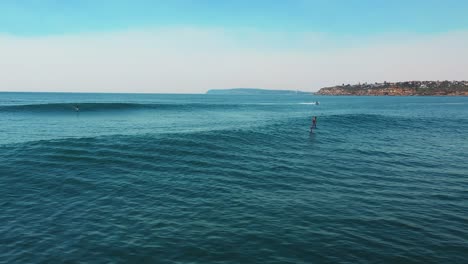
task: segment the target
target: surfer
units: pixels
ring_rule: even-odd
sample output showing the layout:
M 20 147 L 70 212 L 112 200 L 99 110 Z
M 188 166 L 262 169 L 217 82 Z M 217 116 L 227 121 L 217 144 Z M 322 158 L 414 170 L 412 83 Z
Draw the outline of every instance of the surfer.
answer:
M 315 127 L 316 129 L 317 118 L 315 115 L 312 119 L 312 124 L 310 128 L 310 133 L 314 133 L 313 130 Z
M 79 112 L 80 109 L 79 109 L 78 105 L 74 105 L 75 111 L 78 112 Z
M 315 105 L 319 105 L 319 102 L 317 101 L 316 100 Z

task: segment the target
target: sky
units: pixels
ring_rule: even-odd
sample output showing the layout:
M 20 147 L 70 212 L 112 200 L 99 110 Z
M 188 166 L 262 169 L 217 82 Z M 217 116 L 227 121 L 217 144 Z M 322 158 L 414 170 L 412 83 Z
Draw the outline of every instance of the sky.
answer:
M 468 74 L 468 1 L 462 0 L 391 0 L 238 0 L 234 1 L 204 0 L 75 0 L 71 1 L 51 0 L 0 0 L 0 91 L 118 92 L 177 93 L 204 93 L 207 89 L 221 88 L 250 87 L 315 91 L 322 87 L 348 83 L 418 80 L 467 80 Z

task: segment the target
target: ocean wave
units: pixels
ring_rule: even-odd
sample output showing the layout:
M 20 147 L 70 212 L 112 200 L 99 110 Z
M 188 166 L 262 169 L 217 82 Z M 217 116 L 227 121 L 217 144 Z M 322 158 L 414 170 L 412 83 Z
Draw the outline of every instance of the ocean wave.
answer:
M 39 104 L 17 105 L 0 106 L 0 111 L 11 112 L 73 112 L 77 110 L 82 111 L 95 111 L 118 110 L 124 110 L 139 109 L 151 107 L 156 107 L 156 105 L 137 104 L 129 103 L 50 103 L 46 104 Z
M 405 262 L 443 262 L 448 259 L 462 263 L 466 246 L 464 174 L 466 167 L 462 156 L 443 156 L 449 149 L 427 147 L 429 138 L 414 134 L 400 134 L 388 129 L 403 129 L 416 123 L 424 129 L 427 119 L 379 115 L 342 114 L 344 115 L 320 115 L 316 137 L 308 136 L 309 116 L 295 117 L 242 129 L 213 129 L 201 132 L 100 136 L 35 141 L 2 146 L 0 153 L 0 181 L 3 218 L 6 224 L 0 227 L 3 239 L 1 256 L 8 262 L 31 262 L 31 255 L 38 262 L 94 261 L 99 258 L 109 262 L 156 262 L 161 259 L 178 263 L 189 255 L 188 262 L 200 263 L 221 262 L 229 257 L 236 262 L 281 262 L 302 263 L 311 262 L 311 256 L 327 262 L 351 262 L 359 260 L 356 256 L 340 255 L 351 247 L 362 253 L 363 260 L 394 262 L 389 256 L 403 254 Z M 249 253 L 254 246 L 260 248 L 253 258 Z M 323 250 L 315 245 L 336 245 Z M 454 164 L 461 164 L 460 172 L 454 171 Z
M 11 105 L 0 105 L 0 112 L 49 113 L 66 113 L 79 111 L 80 112 L 95 112 L 120 111 L 155 110 L 189 110 L 194 109 L 205 110 L 239 109 L 251 107 L 261 107 L 294 105 L 315 105 L 315 102 L 283 103 L 272 102 L 252 103 L 245 102 L 225 104 L 221 103 L 132 103 L 110 102 L 101 102 L 97 103 L 91 102 L 72 102 L 68 103 L 55 103 Z
M 114 102 L 112 103 L 59 103 L 39 104 L 17 105 L 8 105 L 0 106 L 0 111 L 7 112 L 17 112 L 40 113 L 44 113 L 51 112 L 55 113 L 82 112 L 95 112 L 118 111 L 126 111 L 150 109 L 153 110 L 163 110 L 178 109 L 182 110 L 197 109 L 219 109 L 235 107 L 239 105 L 221 104 L 188 103 L 171 104 L 159 103 L 144 104 L 138 103 L 118 103 Z

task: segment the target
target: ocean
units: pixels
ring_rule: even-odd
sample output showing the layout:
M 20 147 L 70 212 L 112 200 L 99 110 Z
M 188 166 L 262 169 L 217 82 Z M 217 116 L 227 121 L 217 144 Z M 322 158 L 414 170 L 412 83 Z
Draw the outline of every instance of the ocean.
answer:
M 0 263 L 468 263 L 468 97 L 335 97 L 304 95 L 200 95 L 137 94 L 23 93 L 0 93 Z M 310 133 L 311 119 L 317 115 L 317 129 Z

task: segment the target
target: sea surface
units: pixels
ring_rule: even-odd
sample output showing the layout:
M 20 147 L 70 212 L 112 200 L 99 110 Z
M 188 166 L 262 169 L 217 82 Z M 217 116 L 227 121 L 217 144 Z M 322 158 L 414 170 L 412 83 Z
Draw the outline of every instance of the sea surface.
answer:
M 265 96 L 134 94 L 0 93 L 0 263 L 468 263 L 468 97 L 334 97 L 303 95 L 271 95 Z M 310 134 L 311 116 L 317 116 L 317 128 Z

